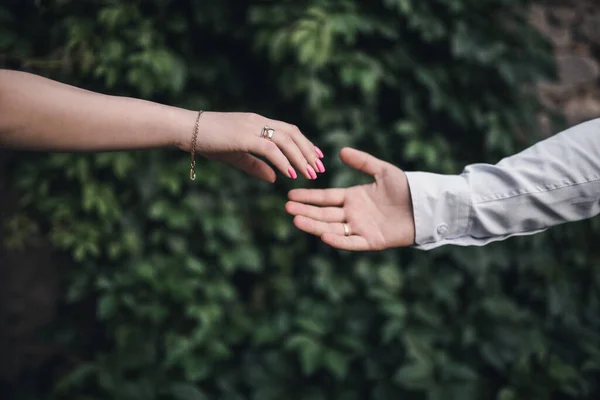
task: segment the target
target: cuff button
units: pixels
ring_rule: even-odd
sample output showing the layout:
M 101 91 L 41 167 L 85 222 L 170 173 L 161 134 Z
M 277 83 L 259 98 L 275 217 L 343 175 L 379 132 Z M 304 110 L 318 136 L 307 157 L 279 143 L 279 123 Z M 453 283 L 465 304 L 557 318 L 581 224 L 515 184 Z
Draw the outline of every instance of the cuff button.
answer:
M 439 224 L 437 228 L 437 233 L 441 235 L 445 234 L 447 232 L 448 228 L 449 227 L 445 224 Z

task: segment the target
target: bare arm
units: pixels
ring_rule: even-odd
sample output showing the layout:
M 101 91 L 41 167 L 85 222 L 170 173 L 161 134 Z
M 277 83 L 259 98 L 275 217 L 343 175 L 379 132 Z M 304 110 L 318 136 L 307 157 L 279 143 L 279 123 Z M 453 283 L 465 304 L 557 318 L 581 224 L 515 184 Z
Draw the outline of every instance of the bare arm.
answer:
M 96 151 L 141 149 L 172 146 L 182 146 L 183 138 L 191 135 L 196 117 L 196 112 L 137 99 L 104 95 L 77 88 L 28 73 L 4 70 L 0 70 L 0 146 L 18 149 L 49 151 Z
M 64 84 L 32 74 L 14 71 L 0 70 L 0 146 L 15 149 L 61 152 L 70 151 L 113 151 L 176 146 L 189 152 L 198 112 L 137 99 L 99 94 Z M 317 179 L 316 171 L 325 172 L 322 152 L 293 125 L 251 113 L 204 112 L 199 121 L 198 135 L 195 150 L 205 157 L 230 164 L 256 177 L 271 182 L 275 181 L 275 173 L 271 167 L 255 155 L 266 158 L 287 177 L 297 179 L 297 172 L 308 179 Z M 274 134 L 268 141 L 260 135 L 267 125 Z

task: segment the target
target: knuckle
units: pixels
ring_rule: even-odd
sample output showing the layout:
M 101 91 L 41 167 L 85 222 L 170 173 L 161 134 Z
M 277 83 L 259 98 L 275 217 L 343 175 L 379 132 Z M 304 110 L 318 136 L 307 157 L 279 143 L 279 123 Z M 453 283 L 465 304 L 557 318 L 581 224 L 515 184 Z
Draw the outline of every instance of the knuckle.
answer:
M 245 114 L 246 119 L 251 123 L 253 124 L 260 123 L 260 122 L 265 119 L 259 114 L 253 112 L 249 112 Z
M 290 136 L 287 132 L 281 132 L 280 135 L 281 141 L 286 144 L 286 145 L 291 143 L 292 141 L 291 137 Z

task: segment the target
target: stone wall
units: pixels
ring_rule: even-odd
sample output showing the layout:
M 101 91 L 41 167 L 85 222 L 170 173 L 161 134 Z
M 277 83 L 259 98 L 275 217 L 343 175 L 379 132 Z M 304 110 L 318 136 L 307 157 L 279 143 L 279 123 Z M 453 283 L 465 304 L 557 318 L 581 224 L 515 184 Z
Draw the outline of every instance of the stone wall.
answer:
M 593 118 L 600 117 L 600 0 L 541 0 L 531 8 L 531 22 L 541 31 L 548 36 L 553 44 L 556 56 L 559 81 L 555 83 L 541 83 L 538 87 L 541 100 L 547 106 L 565 116 L 569 125 L 573 125 Z M 541 116 L 542 125 L 548 130 L 545 134 L 552 134 L 546 116 Z

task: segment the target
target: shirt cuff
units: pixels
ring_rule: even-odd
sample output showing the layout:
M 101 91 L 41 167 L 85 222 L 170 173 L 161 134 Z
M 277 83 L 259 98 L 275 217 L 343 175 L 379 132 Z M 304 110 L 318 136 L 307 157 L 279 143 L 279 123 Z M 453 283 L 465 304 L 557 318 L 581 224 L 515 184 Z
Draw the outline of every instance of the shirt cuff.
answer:
M 464 176 L 460 175 L 445 175 L 422 172 L 406 172 L 412 202 L 415 227 L 415 247 L 425 250 L 431 249 L 445 244 L 447 240 L 456 239 L 468 235 L 471 206 L 469 186 Z

